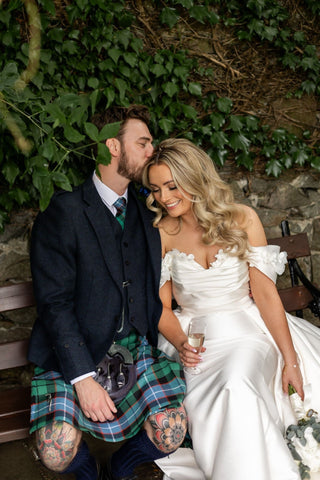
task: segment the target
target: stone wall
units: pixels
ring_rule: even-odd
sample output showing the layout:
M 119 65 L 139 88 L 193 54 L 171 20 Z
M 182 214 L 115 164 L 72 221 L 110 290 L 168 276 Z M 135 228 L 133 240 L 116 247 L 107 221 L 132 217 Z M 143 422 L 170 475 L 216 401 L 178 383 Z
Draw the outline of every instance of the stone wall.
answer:
M 297 173 L 292 172 L 284 174 L 279 179 L 231 171 L 226 167 L 220 171 L 222 177 L 232 185 L 237 201 L 245 203 L 253 207 L 258 213 L 265 228 L 267 238 L 271 238 L 281 236 L 280 223 L 282 219 L 289 219 L 291 233 L 307 232 L 311 247 L 312 260 L 302 264 L 304 271 L 312 281 L 320 285 L 320 173 L 305 172 Z M 0 236 L 0 284 L 23 281 L 30 278 L 29 251 L 30 235 L 36 211 L 28 210 L 12 215 L 11 222 Z M 0 314 L 0 341 L 6 341 L 28 336 L 36 314 L 34 309 L 28 310 L 24 312 Z M 291 284 L 287 272 L 278 279 L 278 284 L 282 286 Z M 306 317 L 317 324 L 311 313 Z

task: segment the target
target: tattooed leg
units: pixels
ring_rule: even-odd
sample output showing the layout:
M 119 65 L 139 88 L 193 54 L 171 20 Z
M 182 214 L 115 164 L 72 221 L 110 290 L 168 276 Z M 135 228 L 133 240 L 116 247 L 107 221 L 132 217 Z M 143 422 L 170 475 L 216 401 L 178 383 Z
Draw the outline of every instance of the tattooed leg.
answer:
M 145 428 L 149 437 L 156 447 L 162 452 L 168 454 L 176 450 L 183 442 L 187 429 L 187 416 L 184 407 L 175 408 L 165 410 L 150 416 L 145 424 Z
M 40 429 L 36 433 L 36 442 L 39 455 L 43 464 L 49 469 L 57 472 L 61 472 L 66 469 L 76 454 L 82 436 L 81 432 L 69 424 L 64 422 L 53 422 Z

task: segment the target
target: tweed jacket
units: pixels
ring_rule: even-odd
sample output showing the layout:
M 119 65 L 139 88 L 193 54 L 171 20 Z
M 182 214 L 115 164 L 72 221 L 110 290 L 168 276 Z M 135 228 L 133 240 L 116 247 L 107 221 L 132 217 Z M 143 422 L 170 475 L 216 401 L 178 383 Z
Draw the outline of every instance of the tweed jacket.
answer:
M 74 378 L 93 370 L 111 345 L 118 323 L 123 300 L 122 285 L 122 263 L 115 242 L 115 238 L 106 209 L 91 178 L 72 192 L 59 192 L 54 195 L 47 209 L 38 215 L 33 228 L 31 243 L 31 266 L 38 316 L 32 332 L 29 350 L 29 360 L 42 368 L 60 371 L 67 382 Z M 159 233 L 152 225 L 152 214 L 136 197 L 133 186 L 129 185 L 130 195 L 137 203 L 143 229 L 147 244 L 147 269 L 144 283 L 147 297 L 148 337 L 151 344 L 157 345 L 158 324 L 162 309 L 159 293 L 159 283 L 161 268 L 161 245 Z

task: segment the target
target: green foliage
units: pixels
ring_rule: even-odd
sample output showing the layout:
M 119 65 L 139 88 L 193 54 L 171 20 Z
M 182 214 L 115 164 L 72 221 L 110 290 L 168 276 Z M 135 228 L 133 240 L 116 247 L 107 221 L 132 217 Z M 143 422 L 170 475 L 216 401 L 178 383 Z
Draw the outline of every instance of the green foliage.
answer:
M 129 106 L 132 102 L 148 105 L 152 113 L 152 132 L 157 141 L 169 136 L 184 136 L 205 148 L 218 165 L 223 165 L 227 158 L 233 158 L 237 165 L 253 170 L 257 155 L 264 162 L 267 174 L 278 176 L 285 169 L 298 165 L 308 165 L 320 170 L 320 152 L 307 146 L 307 143 L 282 129 L 273 132 L 252 115 L 240 116 L 233 113 L 233 99 L 218 96 L 202 86 L 215 80 L 212 71 L 200 68 L 195 58 L 188 55 L 188 51 L 173 47 L 150 52 L 137 32 L 135 15 L 125 0 L 76 0 L 67 4 L 62 13 L 57 11 L 57 3 L 52 0 L 38 0 L 41 24 L 41 48 L 34 48 L 30 40 L 30 30 L 26 21 L 25 2 L 12 0 L 0 8 L 0 42 L 3 46 L 0 62 L 0 229 L 4 224 L 11 210 L 22 207 L 35 207 L 46 208 L 55 188 L 70 189 L 81 182 L 94 169 L 96 162 L 108 164 L 111 156 L 104 141 L 117 132 L 118 124 L 108 125 L 99 132 L 91 120 L 93 114 L 106 110 L 112 105 Z M 238 37 L 246 41 L 256 38 L 263 42 L 272 42 L 279 50 L 279 59 L 289 69 L 302 71 L 303 79 L 298 95 L 304 92 L 319 94 L 319 61 L 315 47 L 308 44 L 303 32 L 292 32 L 286 23 L 288 14 L 276 0 L 221 1 L 169 0 L 154 7 L 163 28 L 173 29 L 184 17 L 200 26 L 208 25 L 212 28 L 219 22 L 238 31 Z M 40 50 L 39 68 L 28 82 L 21 73 L 30 68 Z M 304 0 L 315 15 L 320 13 L 312 1 Z M 37 19 L 29 18 L 29 24 L 37 25 Z

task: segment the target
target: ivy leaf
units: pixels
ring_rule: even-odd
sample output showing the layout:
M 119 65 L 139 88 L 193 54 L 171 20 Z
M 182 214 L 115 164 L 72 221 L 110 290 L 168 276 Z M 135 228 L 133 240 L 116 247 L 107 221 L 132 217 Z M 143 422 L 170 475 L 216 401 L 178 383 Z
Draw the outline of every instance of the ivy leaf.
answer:
M 193 0 L 181 0 L 175 3 L 180 3 L 184 8 L 189 9 L 193 6 Z
M 18 69 L 16 63 L 12 62 L 9 62 L 3 69 L 0 73 L 0 91 L 4 90 L 8 87 L 12 87 L 16 81 L 19 77 Z
M 250 140 L 242 134 L 236 132 L 231 135 L 229 142 L 230 146 L 236 151 L 240 150 L 244 150 L 246 153 L 250 144 Z
M 240 154 L 236 156 L 236 160 L 237 164 L 245 166 L 249 171 L 252 171 L 253 169 L 254 161 L 253 157 L 250 153 L 246 152 L 241 152 Z
M 12 161 L 7 161 L 3 168 L 2 169 L 2 173 L 5 178 L 10 185 L 11 186 L 12 186 L 16 178 L 19 173 L 19 169 L 16 164 Z
M 163 87 L 163 91 L 171 98 L 176 94 L 178 93 L 179 89 L 179 88 L 176 83 L 170 82 L 166 82 Z
M 303 150 L 297 149 L 297 150 L 293 155 L 295 162 L 301 166 L 303 166 L 307 160 L 308 158 L 308 154 Z
M 106 124 L 101 130 L 98 137 L 98 141 L 100 142 L 105 140 L 109 138 L 115 138 L 118 134 L 120 128 L 121 122 L 113 122 L 115 123 Z
M 130 53 L 124 53 L 124 55 L 123 56 L 125 61 L 132 67 L 133 67 L 137 64 L 137 60 L 138 58 L 136 54 L 132 53 L 128 52 Z
M 115 92 L 113 88 L 109 87 L 107 87 L 103 92 L 107 100 L 106 109 L 108 109 L 114 100 L 115 98 Z
M 95 111 L 97 102 L 100 95 L 100 91 L 99 90 L 95 90 L 93 91 L 92 91 L 89 97 L 91 102 L 91 107 L 93 114 Z
M 97 151 L 98 149 L 96 160 L 97 164 L 108 165 L 110 164 L 111 160 L 111 155 L 108 147 L 103 143 L 100 143 L 99 142 Z
M 320 171 L 320 157 L 318 156 L 316 157 L 314 157 L 311 162 L 311 166 L 319 171 Z
M 268 158 L 269 158 L 275 155 L 276 149 L 276 145 L 270 144 L 265 144 L 260 152 L 264 155 Z
M 30 198 L 30 196 L 27 191 L 24 191 L 19 188 L 13 188 L 15 189 L 11 189 L 9 193 L 11 199 L 15 200 L 20 206 L 27 202 Z
M 266 165 L 266 171 L 267 175 L 273 175 L 274 177 L 278 177 L 281 173 L 282 172 L 282 168 L 280 163 L 278 160 L 274 159 L 269 161 L 268 161 Z
M 187 105 L 183 104 L 181 105 L 182 111 L 187 118 L 196 119 L 197 117 L 197 110 L 193 107 L 191 105 Z
M 57 171 L 58 172 L 53 172 L 51 175 L 52 181 L 60 188 L 67 191 L 72 191 L 72 187 L 69 180 L 66 175 L 62 173 Z
M 33 184 L 40 194 L 40 210 L 43 211 L 46 209 L 54 192 L 54 189 L 50 174 L 46 168 L 41 168 L 37 169 L 34 169 L 32 177 Z
M 238 132 L 242 130 L 244 124 L 243 117 L 234 115 L 231 115 L 229 124 L 228 129 L 230 129 L 235 132 L 238 131 Z
M 111 57 L 115 64 L 119 63 L 118 62 L 118 60 L 122 53 L 122 51 L 116 48 L 112 48 L 108 50 L 108 55 Z
M 228 139 L 224 132 L 220 131 L 216 132 L 214 132 L 210 139 L 210 140 L 212 144 L 213 145 L 219 148 L 221 148 L 228 144 Z
M 195 5 L 189 9 L 189 14 L 191 18 L 195 18 L 198 22 L 203 23 L 205 23 L 205 20 L 208 16 L 208 10 L 205 6 L 201 5 Z
M 161 23 L 166 24 L 168 25 L 170 29 L 177 23 L 180 17 L 177 13 L 177 11 L 173 8 L 166 7 L 161 11 L 160 18 Z
M 55 144 L 53 140 L 49 139 L 48 139 L 40 146 L 39 150 L 39 154 L 45 158 L 45 159 L 50 160 L 54 157 L 55 151 Z
M 268 26 L 265 26 L 262 31 L 261 33 L 261 37 L 271 41 L 275 38 L 278 32 L 277 28 Z
M 223 126 L 225 122 L 225 118 L 222 114 L 218 113 L 212 113 L 210 116 L 210 121 L 214 129 L 218 130 Z
M 81 134 L 70 125 L 66 124 L 64 128 L 64 134 L 67 140 L 72 143 L 78 143 L 84 140 L 85 136 Z
M 99 85 L 99 80 L 96 78 L 94 77 L 90 77 L 92 78 L 89 78 L 87 83 L 90 88 L 97 89 Z
M 316 88 L 316 84 L 312 81 L 311 80 L 307 80 L 303 82 L 302 82 L 301 86 L 304 91 L 308 94 L 314 93 Z
M 190 82 L 188 86 L 188 89 L 191 95 L 200 96 L 202 95 L 202 88 L 201 84 L 193 82 Z
M 120 30 L 116 32 L 116 37 L 119 42 L 123 45 L 125 49 L 127 49 L 131 38 L 131 32 L 128 30 Z
M 90 139 L 96 142 L 99 142 L 99 132 L 97 126 L 91 123 L 87 122 L 86 121 L 84 125 L 86 134 L 88 135 Z
M 225 113 L 230 113 L 231 110 L 233 105 L 232 100 L 227 97 L 222 97 L 217 100 L 217 106 L 220 112 Z
M 123 80 L 118 78 L 115 79 L 115 84 L 119 91 L 119 95 L 121 100 L 123 100 L 127 89 L 128 87 L 127 83 Z
M 179 66 L 174 68 L 174 75 L 183 81 L 185 81 L 189 74 L 189 70 L 187 67 L 181 66 Z
M 150 69 L 150 70 L 157 78 L 161 76 L 163 76 L 167 74 L 167 70 L 166 69 L 163 65 L 159 64 L 154 64 Z
M 163 118 L 159 120 L 159 125 L 161 129 L 162 129 L 165 135 L 168 135 L 173 129 L 173 124 L 172 120 L 165 118 Z

